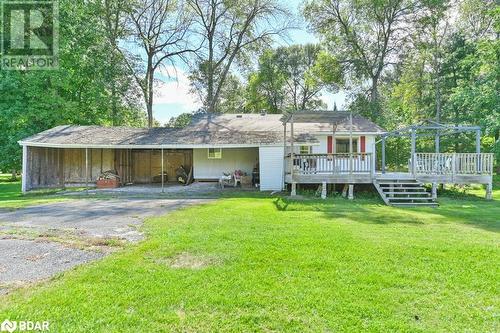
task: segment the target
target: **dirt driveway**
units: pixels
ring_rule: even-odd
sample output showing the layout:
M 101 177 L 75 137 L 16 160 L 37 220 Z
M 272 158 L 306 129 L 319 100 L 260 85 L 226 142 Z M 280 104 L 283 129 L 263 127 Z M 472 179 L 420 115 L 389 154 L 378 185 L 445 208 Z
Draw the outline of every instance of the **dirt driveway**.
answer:
M 132 199 L 88 200 L 84 199 L 30 207 L 12 211 L 0 211 L 0 281 L 0 295 L 14 285 L 41 280 L 80 264 L 102 257 L 125 242 L 136 242 L 143 238 L 138 228 L 146 217 L 162 215 L 176 209 L 210 201 L 203 199 Z

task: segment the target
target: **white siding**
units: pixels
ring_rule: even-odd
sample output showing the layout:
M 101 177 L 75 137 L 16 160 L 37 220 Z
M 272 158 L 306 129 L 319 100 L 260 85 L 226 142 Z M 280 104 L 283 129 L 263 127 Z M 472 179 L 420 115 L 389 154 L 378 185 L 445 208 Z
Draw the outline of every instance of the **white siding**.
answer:
M 283 183 L 283 170 L 284 156 L 283 147 L 260 147 L 259 150 L 260 179 L 260 188 L 262 191 L 271 190 L 281 190 Z
M 193 161 L 194 179 L 219 179 L 224 172 L 233 172 L 236 170 L 241 170 L 250 175 L 258 162 L 258 148 L 222 148 L 222 159 L 208 159 L 208 148 L 199 148 L 197 149 L 193 149 Z
M 313 146 L 312 147 L 312 153 L 324 154 L 327 153 L 327 139 L 328 135 L 315 135 L 319 142 L 319 145 Z M 369 153 L 373 152 L 373 144 L 375 141 L 375 136 L 373 135 L 365 135 L 366 139 L 365 144 L 366 142 L 365 148 L 366 146 L 366 153 Z M 339 138 L 348 139 L 349 137 L 350 136 L 340 135 L 336 135 L 335 138 Z M 353 135 L 353 138 L 359 140 L 360 135 Z M 359 141 L 358 140 L 358 151 L 359 153 L 361 149 Z

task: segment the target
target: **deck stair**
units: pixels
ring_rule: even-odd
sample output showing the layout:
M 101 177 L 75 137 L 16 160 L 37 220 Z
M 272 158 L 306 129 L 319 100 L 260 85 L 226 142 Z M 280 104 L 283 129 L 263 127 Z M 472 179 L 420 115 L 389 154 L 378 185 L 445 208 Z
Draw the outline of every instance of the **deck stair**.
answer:
M 403 207 L 420 206 L 429 206 L 434 207 L 438 205 L 423 185 L 414 178 L 387 178 L 376 178 L 373 183 L 378 192 L 383 200 L 387 205 Z

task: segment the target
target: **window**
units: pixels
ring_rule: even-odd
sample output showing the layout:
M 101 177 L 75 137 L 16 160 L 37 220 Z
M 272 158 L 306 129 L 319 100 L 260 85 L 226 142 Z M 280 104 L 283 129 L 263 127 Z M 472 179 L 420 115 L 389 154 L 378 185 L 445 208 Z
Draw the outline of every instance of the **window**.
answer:
M 336 141 L 335 153 L 349 153 L 349 139 L 338 139 L 338 138 L 334 141 Z M 358 140 L 353 138 L 352 143 L 353 148 L 352 149 L 355 154 L 358 150 L 357 148 Z
M 220 148 L 208 148 L 208 159 L 221 159 L 222 157 L 222 149 Z
M 310 154 L 311 152 L 310 148 L 312 147 L 308 146 L 300 146 L 299 151 L 300 154 Z

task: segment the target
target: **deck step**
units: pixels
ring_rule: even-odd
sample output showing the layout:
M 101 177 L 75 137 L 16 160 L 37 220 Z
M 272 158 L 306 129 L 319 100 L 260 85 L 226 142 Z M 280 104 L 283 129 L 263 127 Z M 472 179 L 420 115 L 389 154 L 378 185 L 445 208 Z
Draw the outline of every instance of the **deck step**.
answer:
M 405 187 L 393 186 L 392 189 L 397 190 L 420 190 L 422 188 L 421 186 Z M 392 188 L 390 187 L 382 186 L 384 187 L 380 187 L 385 191 L 385 190 L 389 190 Z
M 397 191 L 385 192 L 385 191 L 383 192 L 387 195 L 426 195 L 430 196 L 431 194 L 425 191 L 421 191 L 417 192 L 416 191 L 408 192 L 395 192 Z
M 428 201 L 433 199 L 429 197 L 388 197 L 386 198 L 390 201 L 398 200 L 402 200 L 406 201 L 409 200 L 424 201 Z
M 398 185 L 422 185 L 421 183 L 417 181 L 413 182 L 392 182 L 386 181 L 388 182 L 382 182 L 378 181 L 378 184 L 381 185 L 393 185 L 391 186 Z
M 414 202 L 410 203 L 391 203 L 392 206 L 398 207 L 411 207 L 422 206 L 437 207 L 438 205 L 438 203 L 434 202 Z
M 404 207 L 419 206 L 430 206 L 434 207 L 438 205 L 424 186 L 416 179 L 396 179 L 378 178 L 373 183 L 383 200 L 387 205 Z

